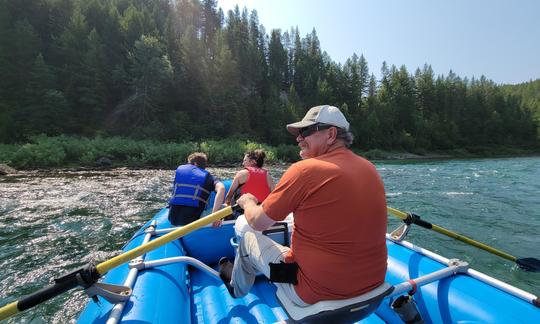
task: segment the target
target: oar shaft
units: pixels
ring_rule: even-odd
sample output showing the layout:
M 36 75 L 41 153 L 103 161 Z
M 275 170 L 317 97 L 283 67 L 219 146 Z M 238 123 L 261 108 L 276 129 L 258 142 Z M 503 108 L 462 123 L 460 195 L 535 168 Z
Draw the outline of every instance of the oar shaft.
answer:
M 214 213 L 177 229 L 165 235 L 122 254 L 112 258 L 97 265 L 96 269 L 99 274 L 103 275 L 112 269 L 146 253 L 156 248 L 181 237 L 195 230 L 232 214 L 234 208 L 229 206 Z
M 453 238 L 474 246 L 504 258 L 514 262 L 518 259 L 516 257 L 504 252 L 472 239 L 457 233 L 448 230 L 437 225 L 432 224 L 432 230 L 442 234 Z
M 90 285 L 110 270 L 165 244 L 181 237 L 201 227 L 230 215 L 240 207 L 236 205 L 230 208 L 230 206 L 177 229 L 165 235 L 154 240 L 97 265 L 98 266 L 89 265 L 76 270 L 62 277 L 55 280 L 55 284 L 24 297 L 18 301 L 0 307 L 0 320 L 6 319 L 18 313 L 41 303 L 73 288 L 83 283 Z
M 408 214 L 399 210 L 395 209 L 391 207 L 387 207 L 387 209 L 390 213 L 399 218 L 403 220 L 406 220 L 408 218 Z
M 514 256 L 489 246 L 483 243 L 479 242 L 460 234 L 456 233 L 434 224 L 428 222 L 424 220 L 418 219 L 413 218 L 413 222 L 425 228 L 427 228 L 447 236 L 461 241 L 494 254 L 504 258 L 511 261 L 516 262 L 517 258 Z M 406 213 L 390 207 L 387 207 L 387 210 L 392 214 L 405 221 L 410 216 Z

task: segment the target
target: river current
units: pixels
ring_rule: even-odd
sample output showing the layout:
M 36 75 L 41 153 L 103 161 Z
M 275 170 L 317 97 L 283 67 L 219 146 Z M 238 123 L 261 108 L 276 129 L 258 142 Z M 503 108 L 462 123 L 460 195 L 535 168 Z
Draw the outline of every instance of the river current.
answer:
M 109 171 L 40 171 L 24 172 L 0 177 L 0 307 L 46 286 L 56 277 L 91 261 L 100 262 L 115 256 L 134 232 L 166 204 L 174 170 L 137 170 L 118 169 Z M 540 157 L 518 158 L 403 162 L 374 162 L 385 183 L 388 205 L 403 211 L 412 211 L 427 221 L 476 240 L 520 258 L 529 257 L 540 259 L 540 234 Z M 512 262 L 421 227 L 414 225 L 406 240 L 449 258 L 459 258 L 470 263 L 471 267 L 536 295 L 540 293 L 540 273 L 522 271 Z M 88 299 L 80 289 L 75 289 L 13 317 L 7 323 L 58 323 L 75 322 Z M 210 172 L 223 179 L 232 178 L 238 168 L 209 168 Z M 287 166 L 269 166 L 273 177 L 277 181 Z M 401 222 L 389 214 L 389 231 Z

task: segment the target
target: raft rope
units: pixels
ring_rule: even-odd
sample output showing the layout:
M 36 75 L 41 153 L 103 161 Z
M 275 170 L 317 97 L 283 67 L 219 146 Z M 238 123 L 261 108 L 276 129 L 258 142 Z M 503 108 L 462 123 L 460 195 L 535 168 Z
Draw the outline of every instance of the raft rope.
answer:
M 413 279 L 409 279 L 408 282 L 411 284 L 412 288 L 412 289 L 407 293 L 411 296 L 415 294 L 417 290 L 417 284 Z

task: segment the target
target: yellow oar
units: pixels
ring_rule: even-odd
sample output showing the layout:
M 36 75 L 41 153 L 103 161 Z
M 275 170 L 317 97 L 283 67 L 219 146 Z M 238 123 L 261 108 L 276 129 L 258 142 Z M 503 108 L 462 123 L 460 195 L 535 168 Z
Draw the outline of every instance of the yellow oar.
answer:
M 95 283 L 98 279 L 112 269 L 155 249 L 183 236 L 197 229 L 230 215 L 235 211 L 241 209 L 236 205 L 230 208 L 230 206 L 168 233 L 156 239 L 99 264 L 95 266 L 92 263 L 87 265 L 56 279 L 54 284 L 22 298 L 18 301 L 13 302 L 0 308 L 0 320 L 3 320 L 52 298 L 77 286 L 88 287 Z
M 505 252 L 499 250 L 485 244 L 451 231 L 444 228 L 421 219 L 418 215 L 403 212 L 387 206 L 388 211 L 395 216 L 401 219 L 408 224 L 414 223 L 415 224 L 425 228 L 430 229 L 447 236 L 453 238 L 491 253 L 516 263 L 521 268 L 527 271 L 538 272 L 540 271 L 540 260 L 533 258 L 518 258 Z

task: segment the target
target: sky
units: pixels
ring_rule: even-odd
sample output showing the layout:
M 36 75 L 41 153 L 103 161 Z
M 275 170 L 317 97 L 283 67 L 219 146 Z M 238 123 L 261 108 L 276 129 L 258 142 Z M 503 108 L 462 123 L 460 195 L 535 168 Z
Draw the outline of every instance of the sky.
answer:
M 288 30 L 292 27 L 298 27 L 302 39 L 315 28 L 323 51 L 327 52 L 334 62 L 343 63 L 355 53 L 359 56 L 363 54 L 372 73 L 379 78 L 382 62 L 399 67 L 404 64 L 410 73 L 427 63 L 432 67 L 436 75 L 448 75 L 450 69 L 459 76 L 468 78 L 484 76 L 498 84 L 516 84 L 540 78 L 540 0 L 325 0 L 218 0 L 218 7 L 222 8 L 225 14 L 237 4 L 242 9 L 257 10 L 260 22 L 268 34 L 274 29 Z

